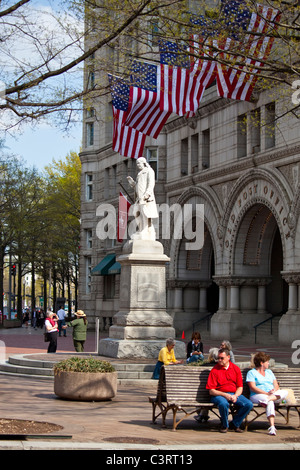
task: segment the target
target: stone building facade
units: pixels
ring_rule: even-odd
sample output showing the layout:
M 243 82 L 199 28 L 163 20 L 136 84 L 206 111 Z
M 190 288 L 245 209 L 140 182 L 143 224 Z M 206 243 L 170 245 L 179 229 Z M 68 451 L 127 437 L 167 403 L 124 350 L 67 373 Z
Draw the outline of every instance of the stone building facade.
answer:
M 195 223 L 196 203 L 204 206 L 204 246 L 197 250 L 186 250 L 186 239 L 174 238 L 172 230 L 169 239 L 160 240 L 170 261 L 167 267 L 167 308 L 174 320 L 174 326 L 178 334 L 183 330 L 190 330 L 202 320 L 209 318 L 211 335 L 214 339 L 236 339 L 253 331 L 253 326 L 275 315 L 279 318 L 279 341 L 285 345 L 300 337 L 300 146 L 299 121 L 291 113 L 278 120 L 291 97 L 278 90 L 260 93 L 252 103 L 219 98 L 215 85 L 206 90 L 196 116 L 189 119 L 172 115 L 157 140 L 147 137 L 144 155 L 156 171 L 156 184 L 155 191 L 157 204 L 191 205 L 194 212 L 191 216 Z M 80 156 L 82 164 L 82 195 L 80 281 L 80 306 L 88 315 L 90 324 L 99 316 L 102 329 L 108 329 L 119 306 L 119 267 L 117 259 L 122 249 L 122 243 L 117 242 L 114 233 L 105 240 L 99 238 L 97 228 L 106 213 L 104 204 L 114 205 L 117 213 L 119 191 L 125 190 L 132 195 L 126 179 L 127 175 L 136 176 L 136 162 L 111 151 L 112 119 L 111 104 L 107 97 L 107 103 L 95 104 L 97 112 L 86 113 L 83 125 L 83 148 Z

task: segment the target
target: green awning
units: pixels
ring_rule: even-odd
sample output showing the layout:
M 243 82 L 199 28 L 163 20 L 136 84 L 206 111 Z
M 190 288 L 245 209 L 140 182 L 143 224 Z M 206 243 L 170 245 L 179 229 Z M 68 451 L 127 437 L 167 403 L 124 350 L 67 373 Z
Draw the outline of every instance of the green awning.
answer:
M 121 265 L 120 263 L 116 261 L 108 270 L 108 274 L 111 275 L 116 274 L 120 274 L 121 270 Z
M 107 275 L 108 273 L 109 268 L 111 268 L 115 263 L 115 259 L 116 255 L 114 254 L 108 254 L 91 270 L 91 274 L 94 275 Z

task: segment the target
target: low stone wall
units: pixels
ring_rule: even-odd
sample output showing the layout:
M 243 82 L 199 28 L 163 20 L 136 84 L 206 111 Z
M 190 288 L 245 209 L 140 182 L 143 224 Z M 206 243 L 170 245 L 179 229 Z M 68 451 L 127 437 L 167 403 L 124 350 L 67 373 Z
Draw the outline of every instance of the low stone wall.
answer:
M 12 320 L 4 319 L 3 322 L 3 327 L 6 328 L 12 328 L 21 327 L 22 325 L 22 324 L 21 320 Z

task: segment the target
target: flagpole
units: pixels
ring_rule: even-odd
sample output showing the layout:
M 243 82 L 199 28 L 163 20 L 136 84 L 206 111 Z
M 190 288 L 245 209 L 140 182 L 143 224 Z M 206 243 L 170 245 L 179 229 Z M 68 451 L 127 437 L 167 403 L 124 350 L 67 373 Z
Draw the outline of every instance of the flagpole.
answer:
M 125 192 L 129 199 L 132 204 L 134 203 L 133 199 L 132 198 L 128 193 L 126 189 L 124 187 L 121 182 L 117 183 L 119 184 L 124 192 Z

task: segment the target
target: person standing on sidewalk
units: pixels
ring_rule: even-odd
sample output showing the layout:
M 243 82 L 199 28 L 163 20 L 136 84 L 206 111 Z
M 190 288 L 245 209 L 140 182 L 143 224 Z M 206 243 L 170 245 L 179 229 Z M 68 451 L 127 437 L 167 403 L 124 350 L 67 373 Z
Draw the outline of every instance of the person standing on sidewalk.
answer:
M 61 336 L 62 330 L 65 338 L 66 336 L 66 329 L 63 329 L 63 325 L 64 326 L 66 322 L 65 321 L 66 314 L 65 310 L 61 307 L 58 311 L 57 313 L 58 319 L 58 330 L 60 338 Z
M 88 322 L 85 314 L 82 310 L 78 310 L 75 314 L 77 318 L 66 324 L 63 328 L 64 330 L 68 327 L 73 327 L 73 341 L 76 352 L 84 352 L 84 344 L 86 340 Z
M 231 363 L 230 358 L 230 351 L 225 348 L 220 348 L 218 354 L 218 362 L 210 372 L 207 382 L 206 388 L 208 389 L 211 397 L 211 402 L 218 406 L 221 419 L 221 427 L 220 432 L 227 432 L 228 428 L 233 429 L 237 432 L 242 432 L 240 426 L 253 407 L 253 403 L 248 399 L 242 395 L 243 389 L 243 381 L 240 368 L 235 364 Z M 234 415 L 232 422 L 228 425 L 228 415 L 230 404 L 233 404 L 239 409 Z
M 45 324 L 45 329 L 48 334 L 49 342 L 48 351 L 46 352 L 51 353 L 56 353 L 57 346 L 57 342 L 58 324 L 57 326 L 58 319 L 57 315 L 53 312 L 47 310 Z

